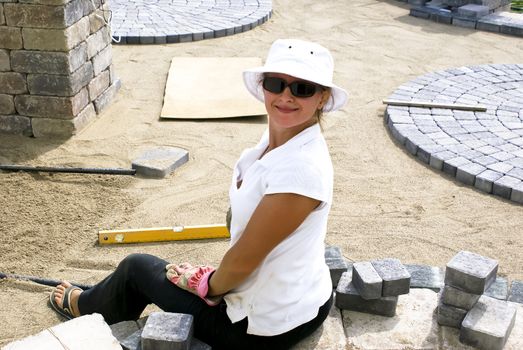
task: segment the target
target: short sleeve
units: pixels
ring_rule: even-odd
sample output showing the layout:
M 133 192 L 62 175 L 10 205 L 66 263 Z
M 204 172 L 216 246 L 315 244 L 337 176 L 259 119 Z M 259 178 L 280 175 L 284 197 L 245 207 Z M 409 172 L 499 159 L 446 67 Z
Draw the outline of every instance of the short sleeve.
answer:
M 320 165 L 301 158 L 295 158 L 295 159 L 282 162 L 273 168 L 266 176 L 266 189 L 265 194 L 286 193 L 293 193 L 316 199 L 323 202 L 331 202 L 332 192 L 332 174 L 325 169 L 321 169 Z

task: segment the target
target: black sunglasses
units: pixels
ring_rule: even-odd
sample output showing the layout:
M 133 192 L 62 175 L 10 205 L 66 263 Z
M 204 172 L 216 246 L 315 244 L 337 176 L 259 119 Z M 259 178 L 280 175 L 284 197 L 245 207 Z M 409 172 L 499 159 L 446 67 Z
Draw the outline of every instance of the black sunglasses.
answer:
M 284 79 L 276 77 L 265 77 L 262 84 L 263 88 L 268 91 L 272 93 L 279 94 L 283 92 L 287 86 L 289 87 L 291 92 L 293 96 L 300 98 L 304 98 L 313 96 L 316 92 L 319 87 L 314 84 L 302 81 L 295 81 L 291 83 L 287 83 Z

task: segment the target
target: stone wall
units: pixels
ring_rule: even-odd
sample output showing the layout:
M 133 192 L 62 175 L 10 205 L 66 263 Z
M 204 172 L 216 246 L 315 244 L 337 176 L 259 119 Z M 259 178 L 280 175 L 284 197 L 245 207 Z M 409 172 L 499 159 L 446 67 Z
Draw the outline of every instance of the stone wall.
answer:
M 108 5 L 101 0 L 0 0 L 0 132 L 38 137 L 69 137 L 81 129 L 107 106 L 120 88 L 120 81 L 116 78 L 112 62 L 112 51 L 110 29 L 103 17 L 107 17 Z

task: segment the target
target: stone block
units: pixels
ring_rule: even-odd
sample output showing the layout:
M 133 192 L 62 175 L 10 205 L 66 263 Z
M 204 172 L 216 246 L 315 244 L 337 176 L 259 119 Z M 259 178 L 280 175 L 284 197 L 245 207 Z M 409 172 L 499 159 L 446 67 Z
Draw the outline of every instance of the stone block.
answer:
M 122 348 L 117 341 L 112 335 L 109 327 L 100 314 L 93 314 L 91 315 L 85 315 L 51 327 L 51 332 L 47 329 L 35 335 L 10 343 L 1 349 L 6 350 L 48 349 L 67 349 L 71 350 L 92 349 L 117 350 Z
M 0 3 L 0 25 L 4 25 L 5 23 L 4 8 L 2 3 Z
M 409 12 L 410 16 L 416 17 L 418 18 L 429 19 L 430 17 L 430 12 L 422 10 L 425 8 L 423 7 L 412 7 Z
M 349 310 L 373 314 L 391 317 L 395 316 L 398 299 L 398 296 L 384 297 L 378 299 L 368 300 L 362 298 L 352 283 L 350 274 L 345 271 L 340 279 L 336 291 L 336 297 L 335 304 L 339 309 Z
M 57 51 L 68 52 L 74 48 L 82 42 L 86 40 L 90 32 L 89 17 L 84 17 L 77 22 L 64 30 L 62 29 L 49 29 L 23 28 L 22 33 L 24 48 L 30 50 Z
M 115 97 L 121 86 L 121 82 L 118 78 L 118 80 L 108 88 L 100 95 L 93 101 L 96 109 L 96 112 L 99 114 L 106 108 Z
M 0 48 L 7 49 L 20 49 L 23 47 L 22 34 L 21 28 L 9 27 L 4 26 L 0 26 Z
M 460 336 L 460 341 L 473 346 L 479 349 L 492 350 L 502 350 L 511 332 L 515 322 L 516 308 L 513 304 L 485 296 L 482 296 L 471 310 L 467 314 L 463 321 Z
M 15 114 L 14 99 L 12 95 L 2 94 L 0 94 L 0 115 L 8 115 Z
M 438 293 L 442 287 L 443 289 L 444 281 L 444 273 L 442 269 L 438 267 L 424 265 L 406 264 L 405 263 L 405 267 L 411 276 L 410 284 L 410 288 L 425 288 L 430 289 Z
M 395 296 L 403 294 L 408 294 L 410 289 L 410 274 L 398 259 L 389 258 L 387 259 L 375 260 L 371 261 L 374 268 L 383 281 L 382 296 L 384 297 Z
M 495 281 L 498 267 L 498 261 L 467 251 L 460 251 L 447 263 L 445 275 L 445 284 L 473 294 L 483 294 L 488 287 Z
M 457 12 L 459 16 L 470 19 L 476 19 L 484 16 L 489 14 L 490 10 L 489 7 L 475 4 L 468 4 L 463 6 L 459 7 Z
M 471 164 L 471 161 L 463 157 L 459 156 L 448 160 L 445 160 L 443 163 L 442 171 L 453 177 L 455 177 L 457 172 L 457 169 L 465 165 L 470 164 Z
M 469 310 L 474 306 L 479 299 L 481 295 L 479 294 L 473 294 L 462 291 L 449 285 L 445 285 L 441 293 L 441 302 L 447 305 L 457 307 L 462 309 Z
M 0 72 L 0 93 L 16 95 L 17 94 L 22 94 L 27 92 L 27 86 L 25 78 L 23 74 L 12 72 Z
M 34 95 L 55 96 L 73 96 L 89 83 L 93 77 L 93 67 L 90 61 L 87 63 L 73 73 L 68 75 L 42 74 L 29 74 L 27 78 L 27 82 L 30 93 Z
M 27 136 L 31 136 L 33 135 L 31 127 L 31 122 L 30 118 L 24 116 L 16 115 L 0 115 L 0 132 L 11 134 L 14 134 Z
M 478 20 L 476 27 L 479 30 L 487 31 L 492 32 L 499 33 L 501 28 L 501 26 L 499 23 L 484 19 L 484 16 L 483 18 Z
M 441 151 L 443 152 L 439 152 L 432 154 L 431 153 L 429 164 L 432 168 L 434 168 L 438 170 L 442 170 L 444 162 L 444 161 L 452 159 L 458 156 L 454 153 L 449 151 Z
M 523 281 L 514 280 L 511 284 L 510 293 L 508 297 L 508 300 L 512 302 L 523 304 Z
M 113 335 L 120 343 L 125 339 L 130 336 L 138 330 L 139 330 L 139 327 L 136 321 L 123 321 L 118 323 L 110 325 L 111 330 Z
M 65 74 L 74 72 L 81 67 L 87 62 L 86 44 L 82 43 L 72 50 L 67 53 L 63 52 L 35 51 L 17 50 L 11 51 L 11 60 L 12 70 L 17 72 L 43 74 Z
M 443 3 L 444 4 L 453 7 L 457 7 L 465 5 L 471 1 L 469 0 L 444 0 Z
M 11 67 L 10 58 L 9 52 L 6 50 L 0 49 L 0 72 L 5 71 L 11 71 Z
M 94 75 L 96 76 L 106 69 L 111 65 L 112 61 L 112 46 L 108 44 L 103 50 L 93 57 L 92 58 L 93 67 L 94 71 Z
M 189 349 L 193 334 L 193 316 L 186 314 L 162 312 L 155 312 L 150 314 L 146 324 L 142 332 L 142 350 L 182 350 Z
M 339 247 L 335 246 L 326 246 L 325 251 L 325 261 L 329 269 L 332 282 L 332 287 L 335 289 L 342 274 L 348 270 L 350 266 L 349 265 L 344 258 Z
M 382 294 L 382 287 L 383 281 L 376 271 L 373 266 L 370 262 L 355 262 L 353 265 L 352 282 L 354 286 L 358 291 L 361 297 L 367 300 L 372 299 L 376 299 L 381 298 Z
M 103 72 L 97 76 L 93 79 L 91 81 L 88 85 L 89 96 L 91 101 L 95 100 L 98 96 L 110 86 L 110 73 L 108 68 L 107 70 Z
M 163 178 L 185 163 L 189 160 L 189 152 L 183 149 L 175 147 L 164 147 L 162 148 L 153 149 L 145 152 L 138 158 L 132 161 L 132 168 L 136 170 L 138 175 L 154 178 Z
M 470 163 L 457 168 L 456 173 L 456 179 L 461 182 L 468 185 L 473 186 L 475 182 L 476 176 L 485 171 L 487 167 L 474 163 Z
M 46 118 L 32 118 L 32 130 L 34 137 L 38 138 L 41 137 L 68 138 L 80 131 L 92 120 L 96 118 L 96 113 L 92 104 L 88 104 L 74 119 L 67 120 Z
M 142 349 L 141 344 L 141 337 L 143 329 L 138 329 L 126 338 L 120 341 L 120 345 L 122 346 L 124 350 L 140 350 Z
M 495 281 L 491 285 L 485 292 L 486 293 L 482 294 L 490 297 L 501 300 L 507 300 L 508 296 L 508 282 L 505 278 L 498 276 L 497 276 Z
M 506 175 L 496 180 L 493 184 L 493 194 L 500 196 L 507 199 L 510 199 L 512 188 L 516 186 L 521 183 L 522 183 L 522 180 L 512 177 L 508 175 Z
M 467 310 L 462 309 L 452 306 L 444 304 L 440 302 L 437 308 L 437 321 L 439 325 L 444 326 L 456 328 L 460 328 L 463 321 L 467 313 Z
M 98 7 L 98 9 L 94 11 L 88 16 L 90 25 L 90 34 L 92 34 L 96 32 L 106 25 L 105 23 L 104 16 L 107 17 L 107 15 L 103 13 L 105 12 L 103 11 L 110 11 L 108 3 L 104 3 L 104 4 L 102 8 Z
M 196 338 L 193 338 L 191 343 L 190 350 L 212 350 L 212 347 L 200 340 Z
M 111 42 L 111 37 L 108 26 L 103 26 L 100 30 L 93 34 L 88 37 L 86 41 L 87 45 L 87 51 L 88 59 L 90 59 L 101 51 L 108 46 Z
M 32 3 L 30 4 L 5 4 L 5 13 L 6 21 L 9 26 L 20 27 L 42 28 L 53 29 L 61 29 L 66 28 L 77 22 L 84 16 L 85 6 L 88 5 L 88 1 L 82 0 L 74 0 L 63 6 L 56 5 L 52 6 Z
M 475 180 L 474 187 L 475 187 L 485 192 L 490 193 L 492 192 L 494 182 L 503 176 L 501 173 L 488 169 L 483 172 L 477 175 Z
M 88 93 L 86 87 L 79 92 L 79 93 L 72 97 L 35 96 L 27 95 L 23 95 L 15 96 L 15 107 L 19 114 L 35 117 L 61 119 L 72 119 L 80 113 L 89 102 Z
M 500 32 L 504 34 L 512 35 L 517 36 L 523 36 L 523 24 L 517 23 L 506 23 L 508 24 L 503 24 L 500 28 Z
M 465 28 L 475 29 L 476 25 L 476 20 L 472 19 L 464 18 L 453 17 L 452 24 L 453 25 Z

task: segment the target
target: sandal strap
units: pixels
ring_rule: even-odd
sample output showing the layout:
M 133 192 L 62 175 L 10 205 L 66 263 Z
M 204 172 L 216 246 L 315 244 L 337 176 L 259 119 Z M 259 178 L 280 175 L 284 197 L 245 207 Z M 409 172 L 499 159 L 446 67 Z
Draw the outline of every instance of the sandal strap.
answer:
M 63 300 L 62 305 L 62 309 L 67 313 L 74 317 L 74 313 L 72 308 L 70 304 L 70 298 L 73 291 L 77 290 L 84 291 L 80 288 L 75 286 L 71 286 L 67 288 L 66 288 L 64 292 Z

